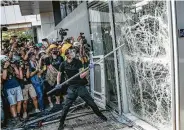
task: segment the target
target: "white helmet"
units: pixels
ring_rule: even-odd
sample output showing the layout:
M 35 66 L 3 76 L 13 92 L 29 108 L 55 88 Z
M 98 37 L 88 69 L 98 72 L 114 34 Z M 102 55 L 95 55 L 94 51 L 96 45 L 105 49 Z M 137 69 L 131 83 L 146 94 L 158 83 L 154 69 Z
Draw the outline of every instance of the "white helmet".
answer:
M 0 62 L 2 63 L 8 60 L 9 60 L 8 56 L 4 55 L 0 55 Z
M 39 56 L 41 53 L 45 53 L 46 54 L 45 50 L 40 50 L 38 54 Z
M 78 42 L 74 42 L 73 45 L 75 47 L 77 47 L 81 45 L 82 44 Z

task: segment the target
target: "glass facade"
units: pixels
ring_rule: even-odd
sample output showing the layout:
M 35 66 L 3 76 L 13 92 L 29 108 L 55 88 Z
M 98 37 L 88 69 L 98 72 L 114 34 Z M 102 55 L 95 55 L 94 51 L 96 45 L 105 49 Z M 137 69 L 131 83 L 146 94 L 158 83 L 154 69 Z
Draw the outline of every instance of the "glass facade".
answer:
M 123 57 L 124 65 L 125 79 L 119 79 L 119 82 L 125 80 L 127 92 L 129 112 L 137 117 L 138 117 L 149 123 L 159 129 L 163 129 L 170 130 L 172 127 L 172 111 L 171 107 L 172 103 L 172 95 L 171 91 L 172 87 L 171 76 L 171 56 L 169 29 L 168 19 L 169 15 L 168 10 L 168 5 L 166 1 L 112 1 L 112 14 L 109 11 L 109 2 L 100 2 L 94 1 L 88 3 L 89 11 L 89 16 L 91 33 L 94 56 L 105 55 L 113 50 L 112 28 L 114 27 L 116 47 L 124 43 L 124 46 L 121 50 L 122 55 L 117 55 L 118 64 L 117 68 L 120 76 L 121 68 L 119 57 Z M 108 104 L 113 104 L 117 107 L 118 105 L 116 80 L 115 69 L 114 54 L 104 59 L 105 73 L 105 77 L 107 92 Z M 110 19 L 111 14 L 114 20 Z M 112 25 L 111 22 L 115 22 Z M 121 91 L 121 87 L 119 91 Z
M 122 50 L 123 57 L 125 64 L 125 77 L 126 85 L 128 92 L 129 111 L 136 116 L 148 122 L 159 129 L 165 129 L 170 130 L 171 128 L 172 113 L 171 106 L 171 91 L 172 87 L 171 76 L 171 65 L 169 32 L 168 17 L 168 6 L 167 2 L 163 1 L 117 1 L 113 3 L 113 13 L 115 22 L 115 26 L 116 44 L 125 44 Z
M 60 1 L 60 6 L 61 16 L 61 20 L 62 20 L 68 15 L 75 9 L 79 6 L 77 5 L 79 5 L 83 2 L 81 1 Z

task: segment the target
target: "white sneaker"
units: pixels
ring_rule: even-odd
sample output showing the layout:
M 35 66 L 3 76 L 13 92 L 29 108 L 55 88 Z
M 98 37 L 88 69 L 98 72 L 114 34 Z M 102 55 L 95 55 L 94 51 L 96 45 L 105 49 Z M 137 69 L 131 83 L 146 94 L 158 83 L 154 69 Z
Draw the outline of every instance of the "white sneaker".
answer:
M 24 112 L 23 114 L 23 118 L 26 119 L 27 117 L 27 112 Z
M 50 108 L 53 108 L 53 103 L 49 103 Z
M 39 109 L 35 109 L 35 112 L 38 113 L 41 111 Z

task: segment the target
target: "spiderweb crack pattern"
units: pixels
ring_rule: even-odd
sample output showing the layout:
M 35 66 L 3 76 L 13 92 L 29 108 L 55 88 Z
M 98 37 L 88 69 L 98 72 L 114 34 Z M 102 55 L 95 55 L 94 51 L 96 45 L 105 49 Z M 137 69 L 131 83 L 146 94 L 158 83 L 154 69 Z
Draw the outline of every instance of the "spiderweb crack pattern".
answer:
M 167 6 L 166 2 L 162 1 L 149 1 L 149 4 L 143 7 L 143 10 L 137 13 L 132 14 L 130 11 L 123 11 L 124 21 L 121 27 L 121 37 L 119 37 L 118 43 L 125 43 L 125 47 L 122 49 L 124 58 L 125 66 L 125 72 L 126 84 L 128 91 L 129 108 L 132 113 L 137 116 L 153 125 L 158 128 L 161 129 L 167 128 L 167 130 L 171 129 L 171 84 L 171 65 L 169 37 L 168 33 L 169 31 L 167 19 Z M 132 6 L 126 6 L 127 8 Z

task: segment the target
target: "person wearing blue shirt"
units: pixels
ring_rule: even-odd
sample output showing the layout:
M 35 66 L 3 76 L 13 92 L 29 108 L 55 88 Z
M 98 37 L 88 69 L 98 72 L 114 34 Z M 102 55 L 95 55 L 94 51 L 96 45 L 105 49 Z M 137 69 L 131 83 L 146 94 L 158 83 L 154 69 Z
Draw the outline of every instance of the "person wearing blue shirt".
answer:
M 21 76 L 21 67 L 18 69 L 16 65 L 13 63 L 8 62 L 10 61 L 6 61 L 3 67 L 3 73 L 2 78 L 4 82 L 3 81 L 3 86 L 6 92 L 8 101 L 10 105 L 10 109 L 11 113 L 15 120 L 15 121 L 19 121 L 16 119 L 20 119 L 21 105 L 21 103 L 23 99 L 22 90 L 18 81 L 18 78 L 22 77 Z
M 36 60 L 36 56 L 33 52 L 29 54 L 29 58 L 30 62 L 29 61 L 30 65 L 30 73 L 31 71 L 30 75 L 30 79 L 34 88 L 35 88 L 37 94 L 39 106 L 41 111 L 45 110 L 44 109 L 43 93 L 43 83 L 42 79 L 39 75 L 39 74 L 41 70 L 39 70 L 37 61 Z

